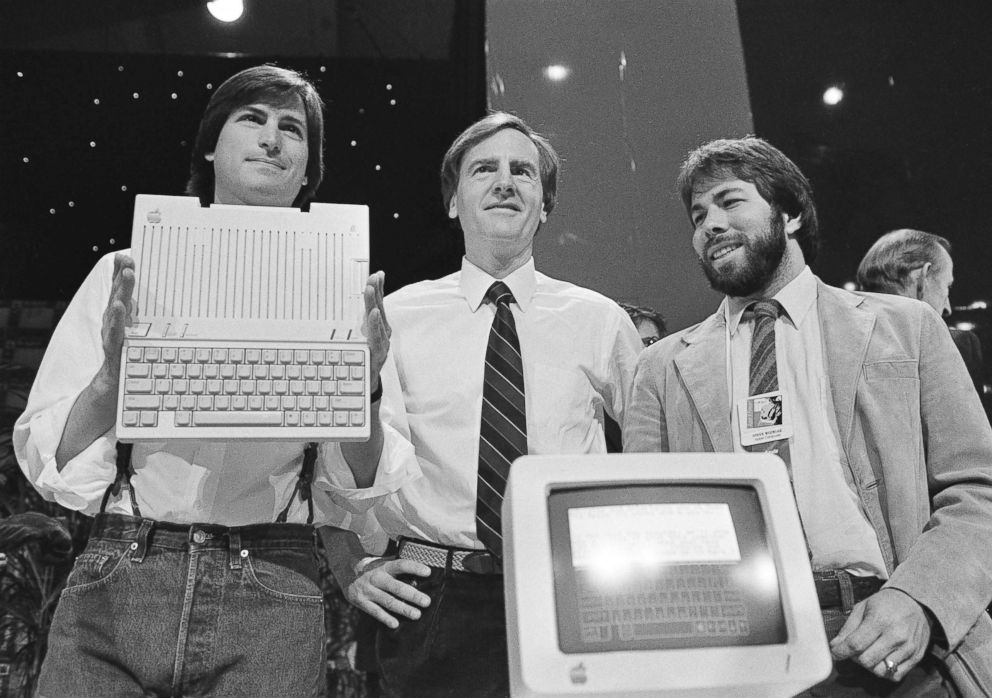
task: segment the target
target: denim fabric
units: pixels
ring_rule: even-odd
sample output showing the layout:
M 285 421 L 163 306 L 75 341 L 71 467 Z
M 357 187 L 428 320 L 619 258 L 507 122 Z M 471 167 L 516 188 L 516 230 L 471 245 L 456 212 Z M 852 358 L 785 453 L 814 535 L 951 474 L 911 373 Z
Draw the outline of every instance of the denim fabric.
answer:
M 417 621 L 402 619 L 394 631 L 379 623 L 376 637 L 375 656 L 380 677 L 380 689 L 383 696 L 473 698 L 509 696 L 508 663 L 503 588 L 503 578 L 499 575 L 480 575 L 434 568 L 430 577 L 405 579 L 431 598 L 431 602 Z
M 234 528 L 204 525 L 181 526 L 115 514 L 98 515 L 87 548 L 77 559 L 59 603 L 50 632 L 48 652 L 39 681 L 39 697 L 172 696 L 317 696 L 323 693 L 325 677 L 323 606 L 311 527 L 297 524 L 266 524 Z

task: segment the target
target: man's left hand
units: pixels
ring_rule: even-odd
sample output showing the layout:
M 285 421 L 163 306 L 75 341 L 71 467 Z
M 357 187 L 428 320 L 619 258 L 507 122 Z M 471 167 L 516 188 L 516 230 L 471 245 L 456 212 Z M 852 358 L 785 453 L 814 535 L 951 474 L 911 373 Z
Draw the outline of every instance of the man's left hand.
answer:
M 364 291 L 365 315 L 363 326 L 363 332 L 369 344 L 371 369 L 370 380 L 370 385 L 373 389 L 379 384 L 379 374 L 387 356 L 390 344 L 391 329 L 386 318 L 383 301 L 384 293 L 384 274 L 381 270 L 369 276 Z
M 838 634 L 830 643 L 831 654 L 835 660 L 851 659 L 878 676 L 898 682 L 921 660 L 930 642 L 932 621 L 922 606 L 905 593 L 895 589 L 883 589 L 854 606 L 850 615 Z

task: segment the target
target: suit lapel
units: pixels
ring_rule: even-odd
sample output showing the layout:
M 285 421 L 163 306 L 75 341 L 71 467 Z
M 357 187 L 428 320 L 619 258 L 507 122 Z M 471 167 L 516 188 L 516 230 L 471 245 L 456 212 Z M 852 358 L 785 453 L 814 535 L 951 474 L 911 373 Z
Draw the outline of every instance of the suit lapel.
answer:
M 848 452 L 853 424 L 856 390 L 864 364 L 875 319 L 874 314 L 860 309 L 864 298 L 829 287 L 818 280 L 817 286 L 818 292 L 817 301 L 826 365 L 841 443 L 844 450 Z
M 730 431 L 729 398 L 729 389 L 726 382 L 726 346 L 725 321 L 721 311 L 708 318 L 697 328 L 682 339 L 689 346 L 675 358 L 676 367 L 702 423 L 704 431 L 716 452 L 733 452 L 733 443 Z

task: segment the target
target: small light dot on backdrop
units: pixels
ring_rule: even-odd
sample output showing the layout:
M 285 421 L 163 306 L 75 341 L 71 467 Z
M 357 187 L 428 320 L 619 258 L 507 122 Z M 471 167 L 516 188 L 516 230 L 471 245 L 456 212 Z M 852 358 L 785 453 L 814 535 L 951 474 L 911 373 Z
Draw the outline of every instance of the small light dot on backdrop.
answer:
M 178 97 L 177 93 L 171 93 L 171 98 L 172 100 L 176 100 Z
M 132 95 L 133 99 L 137 100 L 138 98 L 139 100 L 139 94 L 138 92 L 134 92 Z
M 94 105 L 99 105 L 100 103 L 100 102 L 99 98 L 95 98 L 93 101 Z
M 17 71 L 17 75 L 19 78 L 23 78 L 24 76 L 23 72 L 19 71 Z
M 50 208 L 52 209 L 49 209 L 49 213 L 53 215 L 57 212 L 56 211 L 54 208 Z
M 91 148 L 95 148 L 96 147 L 96 143 L 94 141 L 90 141 L 89 144 L 89 145 Z
M 114 238 L 110 238 L 112 239 L 109 239 L 109 244 L 114 245 L 112 244 L 116 244 L 116 243 Z
M 386 89 L 387 91 L 392 90 L 392 84 L 386 84 Z
M 29 157 L 23 157 L 22 160 L 25 164 L 29 163 L 30 161 Z
M 68 201 L 68 206 L 71 208 L 73 208 L 75 205 L 74 201 Z
M 320 67 L 320 72 L 322 73 L 326 72 L 326 66 L 322 65 Z
M 178 70 L 180 71 L 177 71 L 177 76 L 181 78 L 184 76 L 184 72 L 182 70 Z
M 208 90 L 212 90 L 213 86 L 212 83 L 206 83 L 206 89 Z
M 96 252 L 99 250 L 98 246 L 94 245 L 92 248 L 93 253 L 94 252 Z
M 381 165 L 377 165 L 379 164 L 375 165 L 375 170 L 377 171 L 381 171 Z
M 393 217 L 394 219 L 398 219 L 399 218 L 399 214 L 398 212 L 394 212 Z
M 118 68 L 118 72 L 124 72 L 124 67 L 123 65 L 119 65 Z
M 122 185 L 121 187 L 121 191 L 124 192 L 128 191 L 127 190 L 127 186 L 126 185 Z
M 356 140 L 352 140 L 350 143 L 351 146 L 353 147 L 357 146 L 357 142 Z
M 364 115 L 365 113 L 365 108 L 359 108 L 358 112 L 360 115 Z

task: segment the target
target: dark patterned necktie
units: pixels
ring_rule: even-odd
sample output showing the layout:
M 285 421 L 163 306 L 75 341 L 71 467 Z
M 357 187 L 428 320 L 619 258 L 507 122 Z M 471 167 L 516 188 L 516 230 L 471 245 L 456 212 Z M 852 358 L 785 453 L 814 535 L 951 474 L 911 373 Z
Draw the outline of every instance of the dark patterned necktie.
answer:
M 480 434 L 476 515 L 477 536 L 489 551 L 497 555 L 502 553 L 501 507 L 510 465 L 518 457 L 527 453 L 526 421 L 523 371 L 518 337 L 509 304 L 513 299 L 512 293 L 503 282 L 494 282 L 485 296 L 497 308 L 490 332 L 485 362 Z
M 754 317 L 750 359 L 749 396 L 773 392 L 779 390 L 775 341 L 775 322 L 782 309 L 780 303 L 774 300 L 759 300 L 750 307 Z M 788 439 L 776 440 L 744 447 L 751 452 L 771 452 L 779 456 L 786 463 L 791 483 L 792 475 Z

